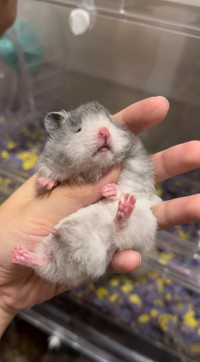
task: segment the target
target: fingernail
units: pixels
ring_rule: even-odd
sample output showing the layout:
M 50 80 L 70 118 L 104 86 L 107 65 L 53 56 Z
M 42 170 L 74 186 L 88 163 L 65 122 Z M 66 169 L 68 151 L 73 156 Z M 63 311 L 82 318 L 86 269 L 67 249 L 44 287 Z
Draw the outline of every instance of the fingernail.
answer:
M 139 259 L 139 262 L 138 267 L 141 263 L 142 259 L 141 258 L 141 254 L 139 252 L 135 251 L 135 254 L 137 254 Z
M 158 96 L 155 98 L 160 98 L 165 101 L 165 103 L 167 104 L 168 110 L 170 106 L 169 100 L 168 102 L 168 99 L 163 96 Z

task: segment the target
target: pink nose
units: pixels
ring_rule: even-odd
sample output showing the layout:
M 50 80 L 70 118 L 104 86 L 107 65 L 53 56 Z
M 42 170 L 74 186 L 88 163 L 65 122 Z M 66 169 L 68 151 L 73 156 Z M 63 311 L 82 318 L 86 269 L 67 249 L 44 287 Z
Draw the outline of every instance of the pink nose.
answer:
M 98 131 L 98 135 L 101 139 L 102 138 L 106 139 L 110 137 L 110 133 L 108 129 L 106 128 L 108 127 L 101 127 Z

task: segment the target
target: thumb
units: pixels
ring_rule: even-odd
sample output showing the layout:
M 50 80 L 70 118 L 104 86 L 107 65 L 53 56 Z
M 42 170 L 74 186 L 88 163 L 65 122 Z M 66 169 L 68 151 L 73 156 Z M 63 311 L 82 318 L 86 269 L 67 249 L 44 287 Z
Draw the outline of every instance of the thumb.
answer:
M 105 175 L 99 180 L 95 183 L 91 183 L 87 184 L 80 188 L 80 195 L 79 202 L 82 203 L 82 207 L 95 202 L 102 198 L 102 188 L 106 185 L 110 183 L 116 183 L 120 173 L 120 167 L 119 165 L 112 169 Z
M 120 165 L 111 170 L 105 175 L 95 183 L 75 184 L 64 184 L 59 186 L 50 192 L 47 197 L 41 199 L 40 197 L 35 199 L 34 202 L 36 210 L 40 210 L 40 214 L 48 215 L 48 218 L 52 216 L 54 225 L 63 218 L 75 212 L 79 209 L 84 207 L 97 201 L 102 197 L 102 188 L 109 183 L 115 183 L 119 177 L 120 171 Z M 33 210 L 33 204 L 32 206 L 32 212 Z
M 73 211 L 75 211 L 80 208 L 84 207 L 97 201 L 102 198 L 102 188 L 106 185 L 110 183 L 115 183 L 117 180 L 119 176 L 120 172 L 120 166 L 118 165 L 112 169 L 95 183 L 92 182 L 83 184 L 77 184 L 65 185 L 61 186 L 60 191 L 58 187 L 57 192 L 60 193 L 64 193 L 64 195 L 68 200 L 68 204 L 69 202 L 69 198 L 73 203 L 75 209 L 77 209 Z M 56 194 L 55 197 L 57 196 Z

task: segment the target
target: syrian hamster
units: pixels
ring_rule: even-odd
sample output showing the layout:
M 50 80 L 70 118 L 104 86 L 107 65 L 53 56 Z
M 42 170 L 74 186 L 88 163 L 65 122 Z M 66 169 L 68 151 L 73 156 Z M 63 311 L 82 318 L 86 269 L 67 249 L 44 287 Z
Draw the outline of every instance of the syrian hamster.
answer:
M 50 112 L 44 120 L 45 127 L 49 135 L 47 142 L 37 164 L 38 177 L 37 182 L 40 188 L 52 189 L 60 183 L 68 181 L 84 182 L 97 180 L 116 164 L 121 164 L 121 171 L 120 176 L 116 184 L 109 184 L 102 189 L 102 200 L 81 209 L 60 221 L 49 234 L 35 248 L 33 252 L 27 251 L 23 246 L 17 247 L 13 250 L 11 257 L 12 262 L 24 264 L 33 268 L 43 278 L 54 283 L 65 283 L 74 288 L 85 281 L 94 280 L 103 275 L 114 254 L 118 251 L 126 249 L 132 249 L 140 252 L 143 257 L 147 255 L 153 245 L 157 229 L 157 222 L 152 212 L 152 207 L 160 201 L 155 191 L 153 166 L 139 138 L 121 124 L 117 123 L 108 111 L 96 101 L 82 105 L 73 111 Z

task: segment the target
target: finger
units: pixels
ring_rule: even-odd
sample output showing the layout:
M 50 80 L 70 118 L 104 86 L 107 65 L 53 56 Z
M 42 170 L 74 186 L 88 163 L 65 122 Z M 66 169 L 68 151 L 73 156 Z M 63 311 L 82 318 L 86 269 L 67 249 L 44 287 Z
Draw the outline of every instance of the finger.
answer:
M 162 229 L 195 221 L 200 219 L 200 194 L 195 194 L 197 195 L 193 195 L 179 198 L 162 202 L 155 206 L 153 211 L 158 221 L 159 229 Z
M 118 165 L 112 169 L 95 183 L 89 182 L 91 183 L 81 184 L 72 184 L 67 186 L 67 189 L 65 185 L 64 185 L 59 188 L 65 193 L 67 193 L 66 196 L 71 199 L 72 199 L 75 206 L 76 209 L 78 203 L 78 208 L 87 206 L 88 205 L 97 201 L 101 198 L 102 198 L 102 194 L 104 186 L 111 183 L 116 183 L 117 180 L 120 174 L 120 166 Z M 60 190 L 55 189 L 55 193 L 59 194 Z M 62 198 L 63 194 L 62 196 L 58 196 Z M 57 195 L 54 196 L 57 197 Z
M 164 119 L 168 111 L 169 107 L 169 103 L 166 98 L 160 96 L 158 97 L 151 97 L 147 99 L 137 102 L 133 104 L 113 116 L 118 122 L 122 122 L 128 126 L 134 133 L 139 134 L 144 130 L 158 123 Z
M 141 257 L 139 253 L 131 250 L 124 250 L 126 251 L 122 251 L 115 254 L 107 270 L 109 272 L 125 273 L 130 272 L 134 270 L 140 265 L 141 261 Z
M 166 150 L 160 152 L 152 156 L 156 178 L 156 181 L 159 182 L 174 176 L 191 170 L 200 167 L 200 141 L 190 141 L 185 143 L 174 146 Z
M 119 176 L 120 171 L 120 167 L 117 166 L 104 176 L 96 183 L 78 184 L 70 184 L 65 185 L 63 184 L 59 186 L 47 194 L 41 197 L 37 197 L 29 204 L 31 216 L 33 213 L 36 221 L 39 217 L 41 221 L 41 215 L 45 215 L 43 222 L 49 226 L 47 227 L 52 227 L 63 218 L 75 212 L 79 209 L 84 207 L 97 201 L 102 197 L 102 189 L 106 184 L 116 182 Z M 26 207 L 26 216 L 28 212 Z

